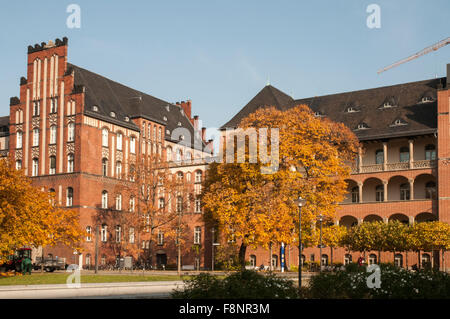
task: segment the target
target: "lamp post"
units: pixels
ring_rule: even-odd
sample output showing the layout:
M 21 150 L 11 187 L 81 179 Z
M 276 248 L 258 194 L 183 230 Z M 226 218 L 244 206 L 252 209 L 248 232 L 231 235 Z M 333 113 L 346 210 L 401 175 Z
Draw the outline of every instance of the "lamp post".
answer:
M 323 261 L 322 260 L 322 229 L 323 215 L 321 214 L 317 217 L 319 218 L 320 226 L 320 246 L 319 244 L 320 252 L 320 272 L 322 272 Z
M 296 202 L 298 206 L 299 226 L 299 258 L 298 275 L 298 279 L 299 293 L 301 293 L 302 279 L 302 250 L 301 231 L 301 210 L 304 205 L 306 201 L 301 197 L 299 196 Z

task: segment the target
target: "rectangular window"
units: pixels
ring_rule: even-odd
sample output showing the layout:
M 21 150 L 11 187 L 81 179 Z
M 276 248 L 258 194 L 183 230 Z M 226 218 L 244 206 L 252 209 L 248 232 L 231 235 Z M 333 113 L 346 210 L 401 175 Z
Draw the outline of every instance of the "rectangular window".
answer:
M 40 129 L 37 128 L 33 129 L 33 146 L 39 146 L 39 130 Z
M 197 226 L 196 228 L 195 226 L 194 235 L 194 244 L 200 244 L 201 242 L 201 227 Z
M 90 242 L 91 240 L 92 242 L 92 231 L 91 226 L 87 226 L 86 229 L 86 233 L 87 233 L 86 237 L 86 241 Z
M 164 243 L 164 233 L 161 231 L 159 231 L 158 234 L 158 245 L 163 245 Z
M 123 138 L 122 140 L 123 135 L 120 133 L 118 133 L 116 138 L 117 142 L 117 150 L 122 150 L 122 142 Z
M 131 137 L 130 140 L 130 152 L 133 154 L 137 153 L 136 152 L 135 145 L 136 147 L 136 141 L 135 137 Z
M 135 232 L 133 227 L 130 227 L 129 230 L 129 243 L 134 244 L 135 240 L 135 236 L 134 232 Z
M 55 174 L 56 170 L 56 158 L 55 156 L 51 156 L 50 159 L 50 163 L 49 174 Z

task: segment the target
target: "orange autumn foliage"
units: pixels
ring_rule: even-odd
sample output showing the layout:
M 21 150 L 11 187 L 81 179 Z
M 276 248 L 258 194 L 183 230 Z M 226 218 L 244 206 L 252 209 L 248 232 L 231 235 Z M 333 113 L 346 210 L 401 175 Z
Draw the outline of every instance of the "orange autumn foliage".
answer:
M 320 213 L 327 219 L 332 219 L 338 204 L 343 199 L 347 186 L 345 180 L 350 174 L 350 163 L 354 161 L 357 153 L 358 141 L 356 137 L 347 127 L 324 118 L 315 117 L 312 111 L 307 106 L 301 105 L 284 111 L 273 108 L 259 109 L 241 121 L 239 128 L 246 129 L 279 128 L 279 148 L 278 169 L 271 174 L 262 174 L 261 167 L 266 166 L 259 157 L 257 163 L 251 163 L 247 160 L 243 163 L 212 163 L 209 168 L 202 200 L 207 213 L 205 217 L 208 221 L 218 226 L 222 234 L 228 239 L 235 238 L 241 242 L 240 259 L 242 264 L 246 246 L 261 246 L 266 247 L 271 243 L 294 243 L 298 235 L 298 214 L 294 200 L 300 196 L 307 201 L 302 210 L 302 230 L 306 236 L 311 230 L 311 225 Z M 268 137 L 267 149 L 270 157 L 271 144 Z M 246 146 L 245 155 L 248 160 L 250 146 Z M 311 238 L 304 236 L 305 241 L 315 241 Z
M 13 253 L 15 249 L 25 246 L 35 247 L 59 244 L 67 245 L 73 248 L 79 248 L 80 241 L 83 233 L 79 225 L 79 215 L 74 211 L 60 208 L 53 205 L 55 201 L 52 193 L 44 192 L 32 186 L 31 179 L 25 176 L 22 171 L 17 171 L 7 160 L 0 160 L 0 261 L 4 260 L 9 254 Z

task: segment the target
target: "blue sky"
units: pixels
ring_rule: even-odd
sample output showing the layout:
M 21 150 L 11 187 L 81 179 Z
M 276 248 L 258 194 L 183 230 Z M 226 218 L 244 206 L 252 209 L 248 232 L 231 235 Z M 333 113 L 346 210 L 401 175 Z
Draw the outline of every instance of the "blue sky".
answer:
M 171 102 L 192 99 L 194 114 L 198 114 L 206 127 L 220 127 L 245 105 L 266 83 L 269 76 L 271 84 L 296 98 L 369 88 L 426 79 L 445 75 L 445 65 L 450 62 L 450 46 L 378 75 L 377 70 L 424 48 L 449 36 L 450 0 L 418 1 L 360 1 L 258 1 L 254 0 L 202 1 L 198 0 L 182 1 L 8 1 L 0 6 L 0 40 L 3 48 L 0 63 L 0 116 L 9 114 L 9 97 L 19 95 L 19 78 L 26 75 L 26 54 L 28 45 L 67 36 L 69 40 L 69 61 L 80 66 L 147 93 Z M 70 29 L 66 27 L 67 7 L 71 2 L 81 6 L 81 29 Z M 381 29 L 369 29 L 366 24 L 368 4 L 377 3 L 381 9 Z

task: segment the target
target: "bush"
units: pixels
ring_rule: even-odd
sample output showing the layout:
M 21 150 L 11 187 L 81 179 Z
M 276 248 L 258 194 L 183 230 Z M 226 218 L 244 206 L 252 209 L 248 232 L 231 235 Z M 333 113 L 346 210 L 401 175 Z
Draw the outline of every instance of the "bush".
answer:
M 322 273 L 311 278 L 307 292 L 308 298 L 359 299 L 431 299 L 450 298 L 450 275 L 444 272 L 424 270 L 413 272 L 395 266 L 391 264 L 384 264 L 380 265 L 381 275 L 381 281 L 380 288 L 369 288 L 367 285 L 367 277 L 372 274 L 366 271 L 366 267 L 361 267 L 356 264 L 351 264 L 346 266 L 346 270 L 333 273 Z
M 298 291 L 291 280 L 284 278 L 278 277 L 274 274 L 264 275 L 251 270 L 243 270 L 232 274 L 223 279 L 219 279 L 209 274 L 201 274 L 196 276 L 191 279 L 185 281 L 185 286 L 184 290 L 177 290 L 172 293 L 172 298 L 181 299 L 287 299 L 298 298 Z

